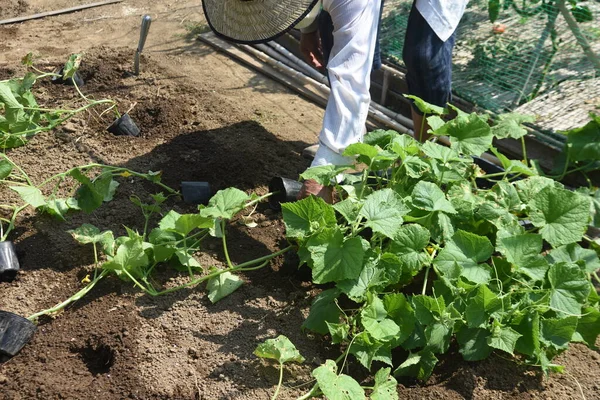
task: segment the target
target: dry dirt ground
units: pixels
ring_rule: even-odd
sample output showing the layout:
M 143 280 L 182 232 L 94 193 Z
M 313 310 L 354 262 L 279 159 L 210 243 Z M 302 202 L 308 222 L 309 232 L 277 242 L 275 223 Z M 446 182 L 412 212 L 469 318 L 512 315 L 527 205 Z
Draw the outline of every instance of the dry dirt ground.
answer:
M 199 0 L 146 1 L 126 0 L 120 3 L 13 25 L 0 26 L 0 80 L 24 73 L 19 60 L 30 51 L 37 55 L 36 65 L 48 71 L 63 63 L 71 52 L 85 52 L 81 73 L 87 83 L 82 89 L 87 96 L 117 99 L 121 113 L 128 110 L 142 131 L 139 138 L 114 137 L 104 130 L 111 121 L 107 115 L 89 114 L 79 116 L 57 130 L 36 136 L 27 146 L 11 151 L 10 156 L 38 182 L 68 168 L 92 162 L 126 166 L 140 171 L 163 170 L 163 181 L 174 188 L 186 180 L 209 181 L 214 190 L 231 186 L 264 194 L 272 176 L 295 177 L 309 165 L 301 156 L 302 148 L 315 142 L 323 110 L 195 40 L 193 33 L 204 27 Z M 259 341 L 282 334 L 287 335 L 307 359 L 306 365 L 289 367 L 280 399 L 293 399 L 310 388 L 310 371 L 327 358 L 336 358 L 340 350 L 299 330 L 314 295 L 319 289 L 300 279 L 282 256 L 269 267 L 243 276 L 246 284 L 233 295 L 212 306 L 201 287 L 153 299 L 112 277 L 101 282 L 90 294 L 55 319 L 42 321 L 33 340 L 15 357 L 0 365 L 0 399 L 268 399 L 273 392 L 278 370 L 251 354 Z M 26 315 L 53 305 L 77 291 L 94 260 L 90 249 L 77 245 L 66 231 L 87 222 L 123 235 L 125 226 L 140 227 L 141 220 L 135 206 L 127 200 L 131 194 L 142 195 L 155 190 L 150 184 L 122 181 L 116 199 L 89 215 L 76 214 L 65 223 L 27 213 L 10 239 L 16 243 L 23 270 L 13 283 L 0 283 L 0 309 Z M 398 388 L 402 399 L 600 399 L 600 354 L 577 344 L 557 361 L 565 365 L 567 373 L 544 378 L 537 372 L 495 355 L 480 363 L 464 363 L 456 351 L 446 354 L 429 382 L 402 381 Z M 251 229 L 235 221 L 229 227 L 235 263 L 272 252 L 282 245 L 284 228 L 280 216 L 261 204 L 253 218 L 258 225 Z M 83 0 L 1 0 L 0 19 L 32 14 L 87 3 Z M 142 60 L 142 73 L 137 77 L 130 75 L 141 18 L 146 13 L 154 18 Z M 40 103 L 45 104 L 64 103 L 75 97 L 71 88 L 41 82 Z M 205 252 L 197 254 L 202 265 L 222 265 L 223 256 L 217 243 L 209 242 Z M 183 213 L 193 208 L 177 202 L 168 205 Z M 350 367 L 359 375 L 364 374 L 355 366 Z

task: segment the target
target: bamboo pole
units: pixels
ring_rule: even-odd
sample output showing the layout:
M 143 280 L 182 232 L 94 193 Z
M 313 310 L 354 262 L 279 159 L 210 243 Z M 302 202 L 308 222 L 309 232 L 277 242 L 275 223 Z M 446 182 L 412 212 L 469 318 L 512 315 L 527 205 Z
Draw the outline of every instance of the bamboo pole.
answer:
M 34 19 L 38 19 L 50 16 L 69 13 L 85 9 L 107 5 L 121 2 L 124 0 L 106 0 L 100 2 L 92 3 L 68 8 L 40 13 L 22 17 L 17 17 L 0 21 L 0 25 L 10 24 L 15 23 L 22 22 Z

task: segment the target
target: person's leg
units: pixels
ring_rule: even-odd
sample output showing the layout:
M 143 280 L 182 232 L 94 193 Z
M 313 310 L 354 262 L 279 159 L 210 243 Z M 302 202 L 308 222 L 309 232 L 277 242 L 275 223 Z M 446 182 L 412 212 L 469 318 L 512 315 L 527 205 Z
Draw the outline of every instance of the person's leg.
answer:
M 361 141 L 363 136 L 370 103 L 370 76 L 374 52 L 380 8 L 380 1 L 366 0 L 324 0 L 323 7 L 331 16 L 334 28 L 333 33 L 333 45 L 328 62 L 328 70 L 331 88 L 319 140 L 320 146 L 310 166 L 351 164 L 352 159 L 342 156 L 343 150 L 351 144 Z M 327 201 L 333 200 L 323 190 L 323 186 L 307 179 L 303 184 L 298 198 L 306 197 L 312 194 L 322 197 Z
M 319 34 L 322 48 L 324 65 L 327 66 L 333 46 L 334 41 L 333 34 L 334 28 L 331 16 L 327 11 L 322 11 L 318 18 Z M 380 45 L 380 26 L 384 2 L 383 0 L 381 2 L 378 22 L 377 35 L 372 64 L 372 69 L 376 70 L 380 69 L 382 65 Z M 303 157 L 310 159 L 314 159 L 319 148 L 319 144 L 315 144 L 304 149 L 302 153 Z M 329 75 L 327 72 L 327 76 L 329 80 Z
M 414 95 L 432 104 L 444 107 L 451 100 L 452 64 L 452 52 L 455 40 L 454 34 L 445 42 L 438 37 L 417 9 L 414 2 L 409 17 L 404 45 L 403 56 L 407 71 L 406 78 L 409 94 Z M 423 142 L 431 136 L 426 133 L 430 128 L 421 112 L 413 104 L 412 109 L 412 115 L 414 126 L 415 138 Z
M 362 140 L 370 102 L 370 77 L 373 60 L 380 9 L 380 0 L 325 0 L 323 4 L 324 10 L 330 14 L 334 26 L 332 51 L 328 61 L 328 69 L 331 90 L 325 112 L 323 126 L 319 139 L 321 145 L 311 166 L 347 163 L 351 160 L 340 155 L 348 145 Z

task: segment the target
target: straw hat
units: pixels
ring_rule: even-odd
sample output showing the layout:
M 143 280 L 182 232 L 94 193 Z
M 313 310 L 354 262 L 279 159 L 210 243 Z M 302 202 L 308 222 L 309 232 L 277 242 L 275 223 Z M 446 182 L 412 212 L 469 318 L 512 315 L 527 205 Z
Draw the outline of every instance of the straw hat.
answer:
M 205 15 L 212 30 L 218 35 L 232 41 L 240 43 L 260 43 L 269 41 L 289 30 L 306 17 L 310 13 L 313 17 L 313 7 L 320 1 L 316 0 L 202 0 Z

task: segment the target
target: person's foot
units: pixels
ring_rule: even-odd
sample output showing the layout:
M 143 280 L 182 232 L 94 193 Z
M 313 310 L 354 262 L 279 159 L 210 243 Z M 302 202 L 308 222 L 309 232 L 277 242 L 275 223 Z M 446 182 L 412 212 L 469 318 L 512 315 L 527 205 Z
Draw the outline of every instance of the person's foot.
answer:
M 314 159 L 317 152 L 319 148 L 319 144 L 315 144 L 305 148 L 302 152 L 302 156 L 305 158 L 310 159 Z
M 325 186 L 318 183 L 314 180 L 310 179 L 304 181 L 303 185 L 298 194 L 297 199 L 299 200 L 303 199 L 312 195 L 319 197 L 329 204 L 333 204 L 333 188 L 330 186 Z

